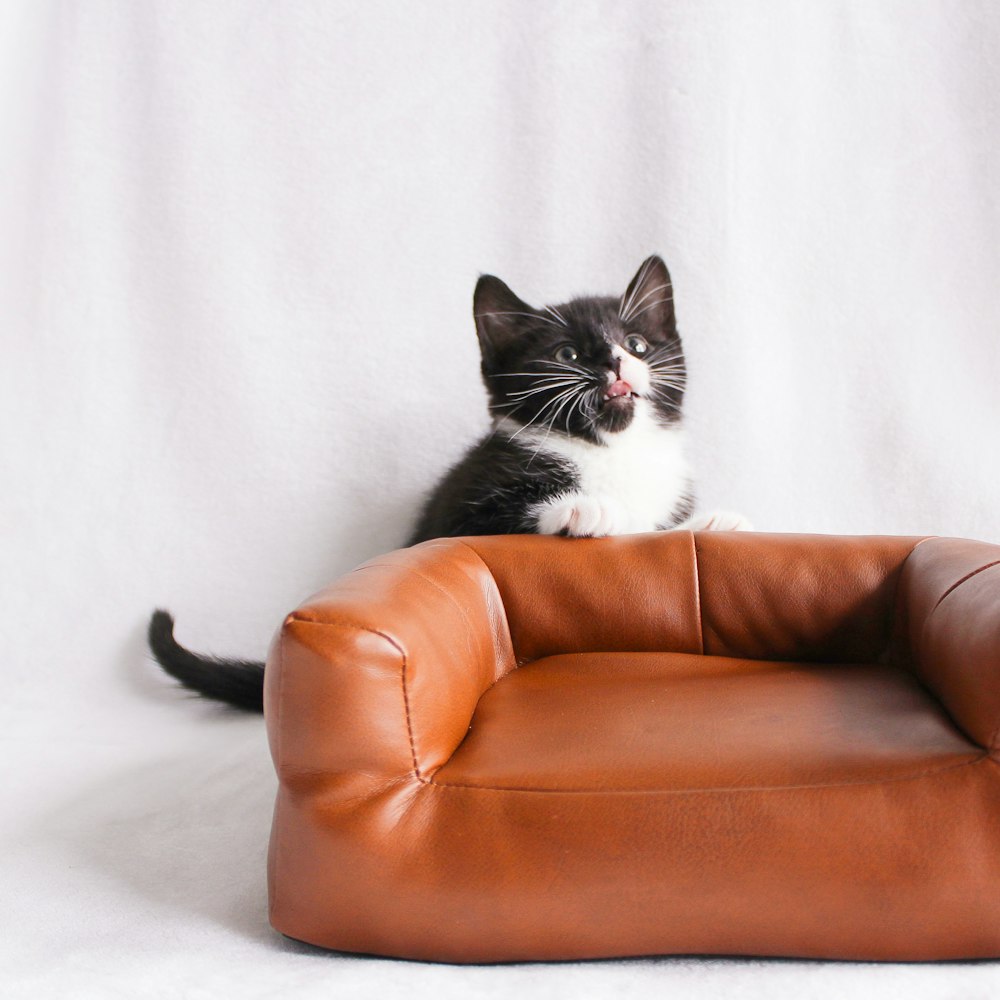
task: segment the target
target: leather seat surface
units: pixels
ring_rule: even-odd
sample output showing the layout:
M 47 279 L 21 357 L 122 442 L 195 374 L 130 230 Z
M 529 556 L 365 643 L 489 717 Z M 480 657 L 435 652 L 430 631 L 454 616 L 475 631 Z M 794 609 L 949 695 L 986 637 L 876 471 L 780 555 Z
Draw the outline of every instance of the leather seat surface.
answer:
M 906 671 L 883 665 L 818 665 L 683 654 L 603 653 L 551 656 L 523 666 L 494 684 L 479 701 L 468 734 L 453 755 L 431 778 L 437 784 L 559 791 L 709 790 L 851 784 L 909 778 L 960 765 L 982 755 L 982 750 L 965 739 L 937 704 Z

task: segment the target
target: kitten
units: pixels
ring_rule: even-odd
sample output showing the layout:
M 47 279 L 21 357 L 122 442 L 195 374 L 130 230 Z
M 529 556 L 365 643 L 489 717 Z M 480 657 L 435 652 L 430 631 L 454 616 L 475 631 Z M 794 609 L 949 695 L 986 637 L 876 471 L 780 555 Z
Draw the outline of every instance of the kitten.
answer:
M 622 297 L 586 297 L 537 310 L 525 303 L 495 276 L 481 276 L 474 294 L 474 313 L 493 428 L 445 477 L 427 501 L 410 544 L 439 536 L 510 533 L 534 533 L 588 536 L 650 531 L 679 526 L 693 510 L 690 474 L 683 454 L 682 407 L 686 381 L 684 353 L 676 325 L 671 278 L 663 261 L 655 255 L 644 261 Z
M 601 536 L 674 528 L 747 530 L 750 526 L 742 516 L 721 511 L 694 519 L 691 477 L 683 451 L 682 406 L 686 383 L 685 358 L 676 325 L 671 277 L 663 261 L 655 255 L 644 261 L 621 297 L 586 297 L 536 310 L 521 300 L 500 279 L 486 274 L 479 279 L 474 296 L 474 315 L 493 427 L 445 476 L 426 501 L 408 544 L 446 536 L 523 533 Z M 155 611 L 149 625 L 149 646 L 163 668 L 188 688 L 244 709 L 262 709 L 263 664 L 198 656 L 181 647 L 173 638 L 173 619 L 166 611 Z

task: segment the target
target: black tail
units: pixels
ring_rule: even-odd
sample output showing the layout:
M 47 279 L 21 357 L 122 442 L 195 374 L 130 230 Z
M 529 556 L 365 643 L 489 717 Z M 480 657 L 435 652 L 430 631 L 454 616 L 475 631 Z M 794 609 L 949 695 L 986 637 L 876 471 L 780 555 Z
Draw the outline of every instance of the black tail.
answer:
M 177 643 L 173 634 L 174 618 L 165 610 L 155 610 L 150 620 L 147 634 L 150 649 L 162 668 L 186 687 L 207 697 L 225 702 L 240 709 L 259 712 L 263 712 L 263 687 L 264 663 L 234 660 L 196 655 Z

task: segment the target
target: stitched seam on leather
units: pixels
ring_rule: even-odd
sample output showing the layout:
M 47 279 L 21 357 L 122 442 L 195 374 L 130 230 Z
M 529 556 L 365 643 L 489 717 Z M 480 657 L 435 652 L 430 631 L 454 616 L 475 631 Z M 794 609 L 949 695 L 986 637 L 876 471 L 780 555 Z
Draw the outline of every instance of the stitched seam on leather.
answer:
M 432 579 L 412 567 L 395 564 L 372 563 L 371 566 L 390 566 L 394 569 L 402 568 L 412 573 L 432 586 L 448 599 L 460 613 L 469 631 L 474 632 L 473 626 L 465 610 L 450 593 Z M 493 581 L 509 632 L 509 622 L 506 609 L 491 571 L 485 561 L 475 549 L 463 541 L 456 539 L 455 542 L 470 552 L 482 566 Z M 419 770 L 414 771 L 419 780 L 428 784 L 433 783 L 434 776 L 441 768 L 445 767 L 464 742 L 468 733 L 468 729 L 458 743 L 451 751 L 443 762 L 426 776 L 421 775 Z M 508 670 L 489 684 L 480 694 L 473 709 L 473 718 L 481 698 L 497 683 L 512 671 Z M 512 647 L 511 658 L 515 669 L 519 666 Z
M 401 677 L 405 716 L 414 773 L 418 780 L 423 780 L 420 771 L 416 751 L 407 681 L 407 659 L 405 653 L 401 651 Z
M 494 786 L 465 784 L 454 782 L 428 782 L 437 788 L 450 788 L 497 792 L 511 792 L 533 794 L 590 794 L 595 795 L 618 794 L 651 795 L 733 794 L 753 792 L 772 792 L 814 790 L 833 788 L 888 785 L 922 778 L 956 770 L 991 759 L 988 753 L 982 753 L 969 760 L 896 777 L 868 780 L 792 785 L 756 786 L 722 786 L 703 788 L 665 789 L 631 789 L 595 787 L 589 788 L 531 788 L 512 786 Z
M 427 783 L 425 779 L 420 772 L 415 745 L 415 741 L 410 708 L 406 673 L 407 667 L 406 653 L 392 637 L 385 633 L 375 629 L 339 619 L 328 619 L 321 621 L 295 617 L 293 614 L 292 620 L 303 623 L 324 626 L 337 626 L 351 628 L 381 637 L 387 642 L 399 653 L 401 661 L 401 676 L 405 718 L 414 775 L 421 783 Z
M 400 564 L 382 563 L 372 563 L 370 568 L 390 568 L 394 570 L 403 570 L 415 575 L 433 587 L 450 601 L 460 613 L 470 631 L 474 632 L 472 624 L 464 608 L 457 601 L 452 594 L 432 579 L 413 567 Z
M 380 567 L 384 568 L 403 569 L 416 575 L 432 586 L 447 598 L 461 614 L 470 632 L 476 632 L 465 610 L 452 594 L 432 579 L 413 567 L 392 563 L 382 563 L 374 562 L 366 565 L 375 568 Z M 459 539 L 447 539 L 453 541 L 469 551 L 478 561 L 493 581 L 509 632 L 509 618 L 507 614 L 507 610 L 492 573 L 485 561 L 473 547 Z M 517 667 L 516 656 L 512 648 L 512 659 Z
M 701 655 L 705 655 L 704 630 L 702 612 L 702 607 L 700 589 L 700 572 L 697 549 L 697 543 L 693 530 L 690 534 L 692 549 L 694 568 L 695 598 L 697 613 L 698 635 Z
M 515 670 L 527 664 L 519 663 L 516 653 L 513 648 L 513 638 L 510 632 L 510 623 L 506 606 L 499 588 L 489 566 L 479 552 L 466 542 L 460 539 L 455 539 L 456 543 L 468 550 L 483 568 L 493 582 L 494 587 L 507 627 L 507 633 L 510 640 L 510 658 L 513 666 L 494 679 L 479 696 L 474 707 L 469 727 L 481 700 L 493 687 Z M 434 784 L 434 779 L 437 773 L 450 762 L 456 752 L 460 749 L 468 735 L 468 729 L 444 762 L 427 775 L 425 780 L 427 784 Z
M 413 567 L 398 563 L 384 563 L 373 561 L 360 568 L 384 568 L 408 571 L 436 589 L 440 593 L 458 610 L 470 633 L 476 632 L 465 609 L 448 590 L 426 575 Z M 431 776 L 425 777 L 419 772 L 414 742 L 408 695 L 405 680 L 406 658 L 404 652 L 400 650 L 404 663 L 404 703 L 406 707 L 407 723 L 410 735 L 411 749 L 414 762 L 414 772 L 419 781 L 430 782 Z M 492 574 L 482 557 L 470 546 L 460 540 L 455 541 L 460 545 L 473 554 L 493 580 Z M 432 774 L 447 764 L 453 755 L 464 740 L 464 736 L 444 761 Z M 501 606 L 506 620 L 506 609 L 501 599 Z M 490 686 L 491 687 L 501 678 L 497 678 Z M 499 598 L 499 587 L 497 591 Z
M 956 582 L 952 584 L 938 600 L 928 615 L 928 621 L 934 613 L 945 599 L 959 587 L 982 572 L 1000 564 L 1000 558 L 980 567 L 973 571 L 967 574 Z

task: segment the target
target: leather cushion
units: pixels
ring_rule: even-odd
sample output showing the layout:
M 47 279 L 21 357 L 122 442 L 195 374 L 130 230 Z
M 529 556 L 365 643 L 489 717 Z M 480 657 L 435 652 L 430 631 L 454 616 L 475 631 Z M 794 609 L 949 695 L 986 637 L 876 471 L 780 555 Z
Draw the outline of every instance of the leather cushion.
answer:
M 884 665 L 817 665 L 682 654 L 606 653 L 553 656 L 533 662 L 504 677 L 481 698 L 467 735 L 450 760 L 433 775 L 434 783 L 511 789 L 636 791 L 834 785 L 908 778 L 965 763 L 980 755 L 909 673 Z

